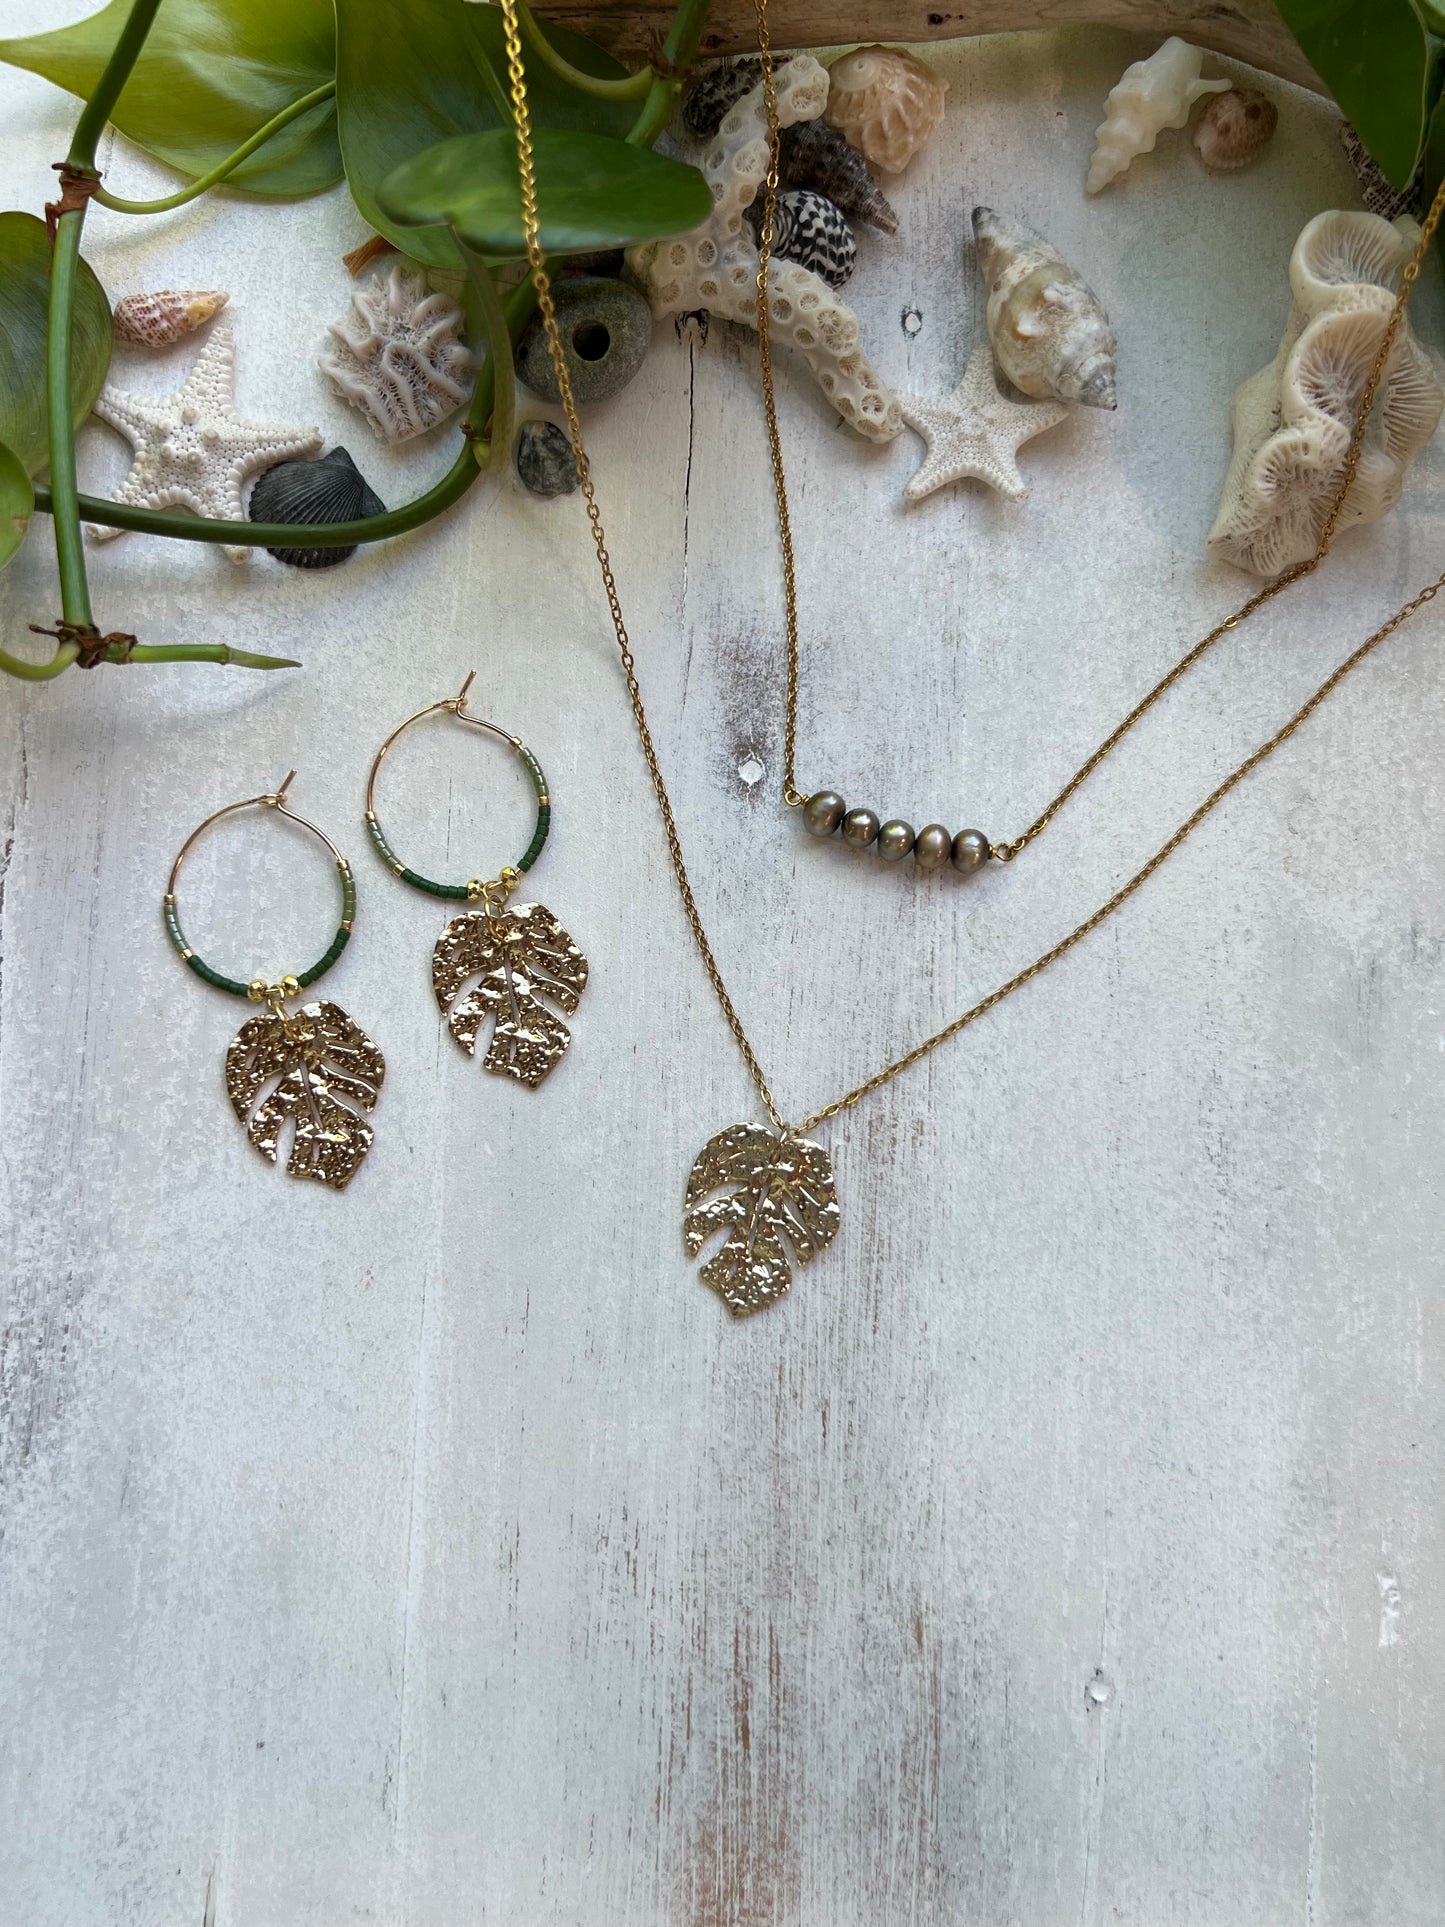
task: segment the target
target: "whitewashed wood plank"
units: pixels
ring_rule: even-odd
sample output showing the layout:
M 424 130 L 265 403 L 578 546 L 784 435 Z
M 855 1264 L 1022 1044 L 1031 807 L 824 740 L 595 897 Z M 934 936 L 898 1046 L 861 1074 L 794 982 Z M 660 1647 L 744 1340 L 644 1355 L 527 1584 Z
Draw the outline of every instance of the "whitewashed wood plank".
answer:
M 733 1329 L 678 1253 L 681 1179 L 704 1136 L 753 1102 L 686 936 L 620 687 L 578 509 L 486 483 L 444 523 L 317 580 L 129 536 L 93 560 L 101 616 L 159 639 L 214 632 L 305 655 L 302 675 L 112 671 L 6 694 L 0 1040 L 7 1315 L 0 1888 L 25 1927 L 166 1920 L 845 1927 L 850 1923 L 1430 1923 L 1441 1914 L 1440 1158 L 1443 1087 L 1436 618 L 1421 616 L 1096 939 L 833 1133 L 845 1229 L 781 1310 Z M 934 51 L 953 83 L 945 135 L 898 194 L 900 241 L 863 241 L 855 298 L 886 376 L 926 391 L 952 383 L 981 320 L 963 239 L 974 200 L 1004 203 L 1047 230 L 1094 279 L 1120 323 L 1123 406 L 1030 446 L 1022 508 L 966 490 L 900 508 L 918 446 L 858 447 L 799 377 L 782 384 L 808 623 L 801 774 L 883 807 L 1013 832 L 1187 640 L 1240 597 L 1240 579 L 1199 559 L 1227 448 L 1226 395 L 1275 345 L 1289 244 L 1307 214 L 1351 192 L 1326 109 L 1289 94 L 1270 161 L 1231 183 L 1204 180 L 1176 140 L 1095 205 L 1078 188 L 1100 100 L 1136 44 L 1072 31 Z M 1432 449 L 1398 514 L 1198 669 L 1025 860 L 968 893 L 807 847 L 777 809 L 780 590 L 751 346 L 739 335 L 662 330 L 638 383 L 588 420 L 612 547 L 700 898 L 740 1007 L 792 1113 L 820 1102 L 1024 963 L 1096 904 L 1376 620 L 1437 567 L 1443 469 Z M 334 989 L 388 1052 L 375 1155 L 346 1198 L 307 1197 L 247 1154 L 225 1108 L 218 1065 L 237 1013 L 177 969 L 156 915 L 170 853 L 190 821 L 299 764 L 297 798 L 354 854 L 362 909 Z M 387 882 L 360 835 L 361 783 L 382 730 L 476 665 L 481 700 L 543 757 L 558 811 L 537 886 L 594 962 L 568 1062 L 539 1094 L 496 1089 L 440 1037 L 425 972 L 441 909 Z M 360 226 L 341 193 L 278 213 L 220 201 L 139 230 L 95 210 L 89 248 L 108 286 L 230 285 L 244 405 L 342 437 L 389 501 L 443 467 L 443 446 L 390 458 L 321 387 L 309 357 L 349 289 L 338 258 Z M 480 745 L 419 735 L 388 775 L 388 824 L 422 868 L 500 860 L 526 832 L 526 788 Z M 279 963 L 326 941 L 331 883 L 309 850 L 237 837 L 194 869 L 195 935 L 236 959 L 264 928 Z M 7 74 L 0 166 L 10 201 L 38 204 L 73 110 L 38 82 Z M 54 604 L 42 541 L 0 583 L 7 638 Z M 92 430 L 82 472 L 113 482 L 118 452 Z M 160 172 L 122 148 L 114 171 L 139 191 Z M 183 353 L 125 377 L 167 385 Z

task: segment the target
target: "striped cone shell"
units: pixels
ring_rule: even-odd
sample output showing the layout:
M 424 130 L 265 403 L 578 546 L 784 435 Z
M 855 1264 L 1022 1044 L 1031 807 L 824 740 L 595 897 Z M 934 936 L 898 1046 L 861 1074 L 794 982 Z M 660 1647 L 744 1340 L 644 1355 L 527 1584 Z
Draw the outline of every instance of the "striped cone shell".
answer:
M 228 301 L 229 295 L 222 291 L 166 291 L 129 295 L 117 303 L 113 312 L 114 331 L 117 340 L 130 344 L 155 347 L 173 344 L 209 321 Z

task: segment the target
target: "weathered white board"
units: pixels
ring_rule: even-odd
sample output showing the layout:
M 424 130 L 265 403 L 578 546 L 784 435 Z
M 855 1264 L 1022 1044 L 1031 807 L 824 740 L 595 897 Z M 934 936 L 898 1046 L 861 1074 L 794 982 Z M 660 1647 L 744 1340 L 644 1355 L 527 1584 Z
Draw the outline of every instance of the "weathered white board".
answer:
M 1103 930 L 951 1047 L 829 1131 L 845 1212 L 840 1238 L 779 1309 L 736 1327 L 681 1254 L 686 1167 L 710 1132 L 757 1109 L 679 910 L 576 501 L 540 504 L 505 478 L 423 532 L 316 577 L 133 536 L 92 554 L 99 620 L 156 641 L 212 636 L 304 657 L 302 672 L 113 669 L 0 692 L 4 876 L 0 1058 L 5 1316 L 0 1652 L 0 1916 L 8 1927 L 471 1927 L 1294 1927 L 1435 1927 L 1445 1916 L 1445 1543 L 1441 1255 L 1445 1237 L 1445 834 L 1440 616 L 1419 616 Z M 854 292 L 881 371 L 923 393 L 951 385 L 982 325 L 965 215 L 985 199 L 1043 227 L 1100 288 L 1120 327 L 1120 413 L 1078 416 L 1024 450 L 1025 504 L 961 488 L 902 509 L 919 445 L 861 446 L 793 373 L 782 388 L 806 627 L 800 778 L 886 810 L 1013 835 L 1141 692 L 1245 587 L 1201 550 L 1227 454 L 1228 394 L 1271 353 L 1285 314 L 1287 250 L 1306 216 L 1354 194 L 1326 106 L 1282 89 L 1280 138 L 1257 171 L 1210 181 L 1177 136 L 1095 203 L 1080 188 L 1100 100 L 1139 43 L 1079 31 L 933 50 L 953 83 L 945 132 L 897 192 L 899 239 L 864 238 Z M 790 1114 L 821 1104 L 1023 965 L 1097 905 L 1360 638 L 1445 561 L 1445 457 L 1432 450 L 1397 513 L 1199 666 L 1023 860 L 968 887 L 809 846 L 779 805 L 782 598 L 755 367 L 745 336 L 663 327 L 634 387 L 587 420 L 612 549 L 700 900 L 737 1001 Z M 246 1148 L 220 1082 L 239 1008 L 191 979 L 165 945 L 158 905 L 173 847 L 202 814 L 295 766 L 294 798 L 353 855 L 361 912 L 332 989 L 388 1055 L 373 1157 L 344 1197 L 290 1183 Z M 360 824 L 365 767 L 386 727 L 477 668 L 480 706 L 534 746 L 552 780 L 556 831 L 534 880 L 593 961 L 568 1060 L 535 1095 L 483 1075 L 441 1033 L 426 966 L 444 909 L 387 878 Z M 217 200 L 144 225 L 95 211 L 87 247 L 109 289 L 229 287 L 244 408 L 341 438 L 392 503 L 446 466 L 451 437 L 394 458 L 322 387 L 312 357 L 349 295 L 339 257 L 363 232 L 343 192 L 284 210 Z M 324 948 L 336 912 L 326 859 L 273 820 L 216 838 L 188 872 L 187 923 L 215 962 L 278 971 Z M 505 753 L 441 727 L 397 754 L 384 814 L 408 860 L 437 874 L 486 872 L 526 842 L 527 788 Z M 39 208 L 75 108 L 37 80 L 0 76 L 3 202 Z M 44 524 L 0 584 L 5 646 L 57 611 Z M 104 158 L 121 190 L 158 191 L 162 174 L 119 142 Z M 83 437 L 83 479 L 113 486 L 122 454 L 98 426 Z M 117 376 L 164 389 L 189 362 L 184 347 Z M 1433 268 L 1420 320 L 1441 339 Z

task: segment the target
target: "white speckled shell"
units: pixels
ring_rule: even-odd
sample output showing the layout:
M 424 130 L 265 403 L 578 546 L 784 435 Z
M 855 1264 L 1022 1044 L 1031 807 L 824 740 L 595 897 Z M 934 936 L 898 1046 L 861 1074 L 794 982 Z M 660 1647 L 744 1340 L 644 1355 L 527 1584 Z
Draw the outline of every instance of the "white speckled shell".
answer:
M 171 345 L 205 324 L 225 305 L 229 297 L 225 291 L 164 291 L 126 296 L 117 303 L 112 314 L 116 339 L 129 344 L 147 346 Z
M 947 86 L 931 68 L 906 50 L 874 44 L 860 47 L 841 57 L 829 70 L 829 95 L 824 117 L 873 166 L 892 173 L 901 172 L 934 133 L 943 116 Z
M 1110 409 L 1116 406 L 1116 337 L 1097 295 L 1050 243 L 1024 224 L 1008 220 L 989 207 L 978 207 L 973 216 L 979 264 L 987 290 L 986 323 L 998 366 L 1023 394 Z
M 1106 99 L 1105 118 L 1096 131 L 1096 143 L 1086 176 L 1086 193 L 1095 194 L 1124 172 L 1138 154 L 1152 150 L 1162 129 L 1184 127 L 1194 101 L 1206 94 L 1227 91 L 1232 84 L 1226 79 L 1207 81 L 1200 79 L 1203 52 L 1177 37 L 1170 37 L 1150 58 L 1132 63 Z
M 757 247 L 744 216 L 767 172 L 769 137 L 761 84 L 730 110 L 699 163 L 715 199 L 712 217 L 689 234 L 633 247 L 627 254 L 627 269 L 658 317 L 702 309 L 749 327 L 756 326 Z M 819 276 L 795 263 L 775 259 L 769 267 L 771 333 L 775 344 L 796 347 L 841 419 L 869 440 L 891 440 L 904 425 L 896 396 L 881 381 L 861 349 L 857 316 Z M 820 117 L 828 96 L 828 75 L 813 57 L 800 54 L 776 72 L 776 98 L 780 127 Z
M 1289 263 L 1293 304 L 1283 339 L 1272 363 L 1241 385 L 1233 404 L 1233 453 L 1208 547 L 1215 555 L 1256 576 L 1272 577 L 1313 554 L 1340 482 L 1355 416 L 1389 316 L 1399 275 L 1419 231 L 1407 218 L 1394 226 L 1368 212 L 1325 212 L 1306 225 Z M 1400 498 L 1409 463 L 1436 431 L 1445 401 L 1435 370 L 1405 321 L 1385 370 L 1340 528 L 1381 519 Z
M 453 413 L 466 397 L 474 360 L 458 338 L 463 324 L 463 310 L 446 294 L 430 291 L 425 276 L 397 264 L 386 277 L 376 277 L 356 289 L 349 318 L 328 328 L 334 346 L 318 358 L 318 366 L 340 395 L 361 413 L 379 437 L 395 445 L 423 433 Z

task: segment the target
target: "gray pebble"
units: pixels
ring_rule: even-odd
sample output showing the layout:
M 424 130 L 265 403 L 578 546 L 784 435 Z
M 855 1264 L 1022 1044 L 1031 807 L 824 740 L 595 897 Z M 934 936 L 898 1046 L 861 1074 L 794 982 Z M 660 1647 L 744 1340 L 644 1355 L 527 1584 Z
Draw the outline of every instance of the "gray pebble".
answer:
M 523 423 L 517 435 L 514 452 L 514 463 L 519 479 L 530 492 L 547 497 L 565 495 L 578 489 L 579 481 L 573 449 L 567 432 L 550 421 L 534 420 Z

